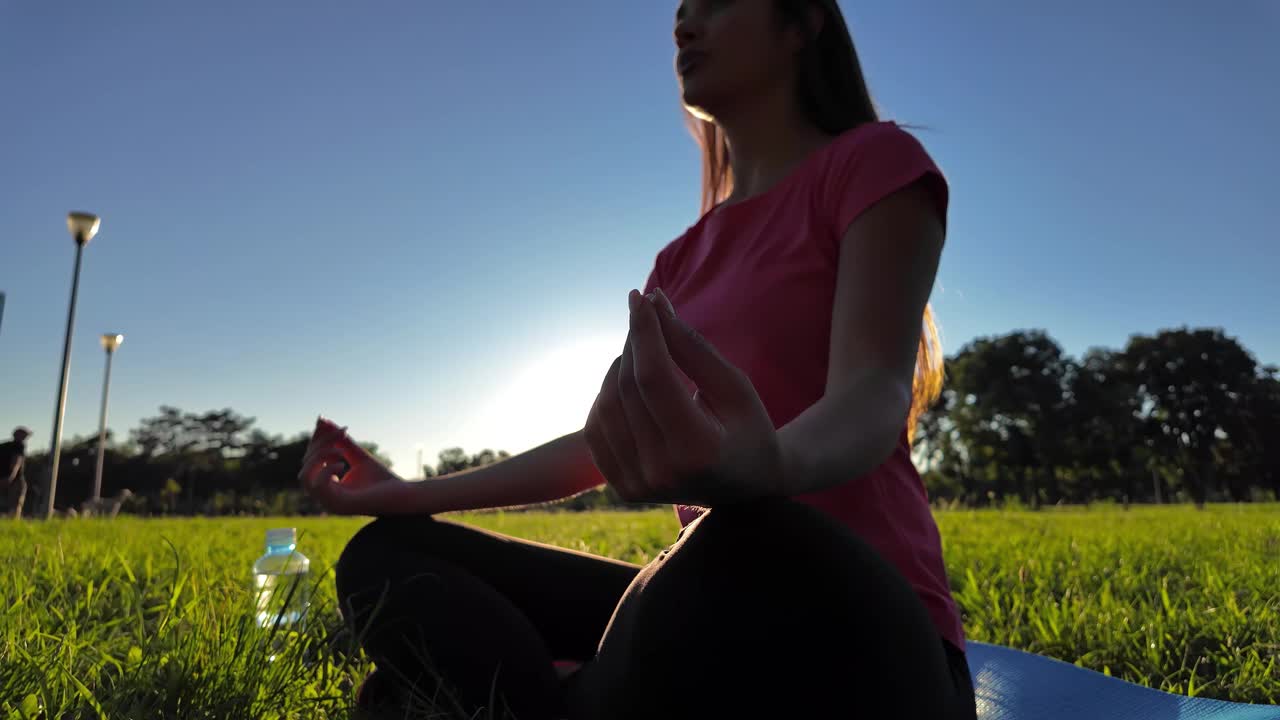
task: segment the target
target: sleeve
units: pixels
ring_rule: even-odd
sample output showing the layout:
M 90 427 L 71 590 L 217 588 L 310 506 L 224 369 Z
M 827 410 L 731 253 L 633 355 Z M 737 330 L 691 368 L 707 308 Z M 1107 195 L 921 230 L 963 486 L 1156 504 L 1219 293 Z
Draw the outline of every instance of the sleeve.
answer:
M 873 126 L 852 132 L 833 153 L 821 203 L 824 214 L 829 218 L 836 242 L 843 237 L 848 228 L 861 214 L 884 198 L 919 181 L 924 181 L 933 196 L 939 218 L 945 227 L 949 198 L 949 189 L 944 176 L 922 145 L 914 136 L 892 123 L 878 123 Z

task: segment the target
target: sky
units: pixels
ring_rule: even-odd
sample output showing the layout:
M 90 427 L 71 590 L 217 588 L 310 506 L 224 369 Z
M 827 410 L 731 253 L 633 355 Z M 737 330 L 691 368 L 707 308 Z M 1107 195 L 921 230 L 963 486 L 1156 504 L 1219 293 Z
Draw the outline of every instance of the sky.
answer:
M 125 334 L 113 368 L 109 425 L 122 434 L 165 404 L 196 412 L 231 406 L 269 432 L 292 437 L 324 413 L 382 448 L 405 475 L 444 448 L 524 450 L 580 427 L 627 329 L 626 293 L 644 282 L 657 252 L 697 219 L 698 155 L 682 124 L 672 64 L 671 22 L 676 3 L 665 0 L 594 0 L 455 2 L 389 1 L 47 2 L 0 0 L 0 292 L 7 294 L 0 334 L 0 431 L 22 423 L 33 428 L 32 450 L 49 446 L 75 250 L 64 225 L 67 210 L 101 214 L 101 231 L 84 252 L 64 436 L 96 434 L 104 367 L 100 333 Z M 948 353 L 976 337 L 1042 327 L 1076 356 L 1093 346 L 1121 347 L 1130 335 L 1186 325 L 1222 327 L 1267 363 L 1280 363 L 1276 169 L 1280 164 L 1279 3 L 1272 0 L 1140 0 L 1057 4 L 879 0 L 842 3 L 883 116 L 912 125 L 951 183 L 949 234 L 933 296 Z

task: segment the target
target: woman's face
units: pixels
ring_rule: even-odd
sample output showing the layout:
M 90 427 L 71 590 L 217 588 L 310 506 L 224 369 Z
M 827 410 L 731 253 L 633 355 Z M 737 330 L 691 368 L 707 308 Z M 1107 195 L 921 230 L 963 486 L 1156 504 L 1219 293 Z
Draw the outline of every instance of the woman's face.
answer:
M 794 56 L 803 41 L 799 29 L 783 27 L 774 8 L 775 0 L 683 0 L 677 9 L 674 36 L 677 49 L 675 62 L 684 104 L 700 115 L 716 119 L 753 99 L 774 92 L 780 83 L 789 84 L 795 76 Z

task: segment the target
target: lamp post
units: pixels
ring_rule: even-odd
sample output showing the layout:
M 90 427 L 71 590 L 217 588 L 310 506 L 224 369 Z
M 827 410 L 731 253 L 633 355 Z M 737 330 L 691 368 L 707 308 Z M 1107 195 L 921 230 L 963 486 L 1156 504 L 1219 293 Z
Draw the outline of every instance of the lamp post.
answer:
M 100 218 L 93 214 L 81 212 L 70 212 L 67 217 L 67 227 L 76 245 L 76 251 L 71 294 L 64 344 L 57 405 L 55 410 L 54 427 L 51 442 L 51 457 L 49 477 L 46 488 L 46 501 L 45 516 L 47 520 L 53 515 L 60 455 L 61 437 L 70 367 L 70 357 L 83 249 L 97 233 L 100 225 Z
M 95 505 L 101 498 L 102 481 L 105 451 L 107 413 L 112 363 L 114 352 L 122 343 L 124 338 L 123 334 L 115 334 L 110 333 L 101 335 L 101 343 L 106 353 L 106 364 L 100 418 L 100 429 L 94 480 L 93 492 L 91 500 Z

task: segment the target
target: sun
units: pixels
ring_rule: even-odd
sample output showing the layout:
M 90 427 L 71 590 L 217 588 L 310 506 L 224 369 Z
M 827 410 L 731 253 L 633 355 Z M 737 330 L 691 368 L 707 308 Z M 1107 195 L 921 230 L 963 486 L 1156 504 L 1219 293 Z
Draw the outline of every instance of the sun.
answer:
M 494 395 L 471 420 L 466 435 L 485 438 L 482 442 L 488 447 L 518 453 L 582 428 L 608 368 L 621 351 L 623 338 L 598 336 L 569 342 L 539 356 L 526 366 L 517 370 L 508 383 L 497 388 Z

